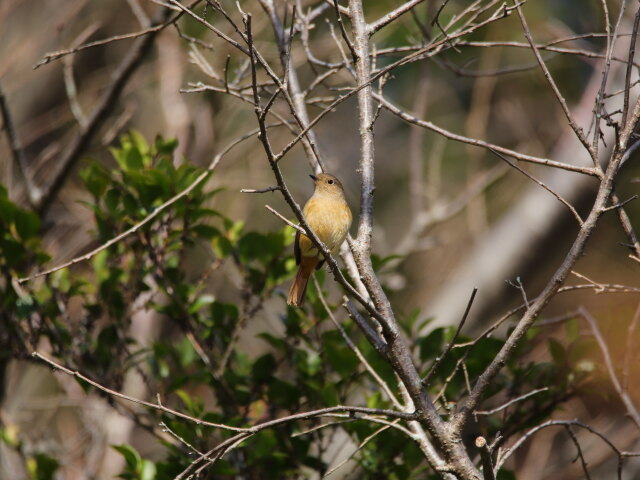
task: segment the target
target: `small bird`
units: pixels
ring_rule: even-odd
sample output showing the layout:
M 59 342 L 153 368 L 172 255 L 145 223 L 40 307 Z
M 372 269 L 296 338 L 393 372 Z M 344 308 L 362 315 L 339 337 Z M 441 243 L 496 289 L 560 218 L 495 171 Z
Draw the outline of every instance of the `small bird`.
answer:
M 314 193 L 304 206 L 303 212 L 307 223 L 310 228 L 332 253 L 336 253 L 344 241 L 352 222 L 352 214 L 346 201 L 342 184 L 335 176 L 323 173 L 316 176 L 310 174 L 315 186 Z M 289 292 L 287 303 L 293 306 L 302 306 L 309 278 L 314 269 L 319 269 L 325 261 L 320 258 L 320 253 L 309 238 L 298 231 L 295 238 L 294 251 L 296 262 L 299 267 L 295 278 Z

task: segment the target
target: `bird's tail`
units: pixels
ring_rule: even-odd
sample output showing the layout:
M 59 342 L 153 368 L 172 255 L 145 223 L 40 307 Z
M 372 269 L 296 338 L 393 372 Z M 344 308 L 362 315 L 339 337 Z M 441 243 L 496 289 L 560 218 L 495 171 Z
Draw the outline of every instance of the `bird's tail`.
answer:
M 287 303 L 293 306 L 301 306 L 303 303 L 308 281 L 310 276 L 318 263 L 318 257 L 306 257 L 302 256 L 300 265 L 295 278 L 289 292 Z

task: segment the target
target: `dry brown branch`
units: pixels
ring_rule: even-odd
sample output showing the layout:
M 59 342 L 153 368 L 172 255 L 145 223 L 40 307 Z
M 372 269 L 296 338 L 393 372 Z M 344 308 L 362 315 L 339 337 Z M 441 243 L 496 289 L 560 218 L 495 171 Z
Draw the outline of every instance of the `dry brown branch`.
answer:
M 63 68 L 65 87 L 71 110 L 81 129 L 85 129 L 87 126 L 87 118 L 79 102 L 77 95 L 77 89 L 73 70 L 74 60 L 75 56 L 67 56 L 63 58 Z M 95 23 L 90 25 L 74 40 L 72 48 L 75 48 L 87 40 L 91 36 L 92 36 L 99 27 L 99 25 Z
M 428 385 L 432 376 L 437 370 L 439 366 L 455 344 L 458 337 L 467 319 L 478 290 L 475 288 L 472 292 L 461 320 L 459 323 L 454 335 L 442 354 L 437 357 L 422 381 L 424 385 Z

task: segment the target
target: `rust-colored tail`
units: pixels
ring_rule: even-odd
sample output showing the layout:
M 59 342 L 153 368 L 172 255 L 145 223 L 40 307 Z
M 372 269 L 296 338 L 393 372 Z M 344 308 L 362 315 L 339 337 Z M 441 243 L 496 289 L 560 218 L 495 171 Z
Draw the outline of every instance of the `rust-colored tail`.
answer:
M 301 306 L 303 303 L 308 281 L 310 276 L 318 263 L 318 257 L 306 257 L 302 256 L 300 265 L 295 278 L 289 292 L 287 303 L 293 306 Z

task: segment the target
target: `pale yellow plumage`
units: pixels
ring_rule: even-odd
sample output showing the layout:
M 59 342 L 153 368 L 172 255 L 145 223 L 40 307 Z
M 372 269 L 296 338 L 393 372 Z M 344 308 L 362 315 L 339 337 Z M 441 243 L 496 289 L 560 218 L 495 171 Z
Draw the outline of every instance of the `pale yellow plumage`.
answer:
M 345 198 L 343 187 L 337 178 L 328 174 L 321 174 L 316 177 L 312 176 L 315 186 L 314 194 L 305 205 L 303 212 L 308 225 L 323 243 L 330 249 L 332 253 L 336 253 L 345 239 L 352 221 L 352 215 Z M 303 302 L 308 280 L 314 269 L 319 268 L 323 262 L 319 259 L 318 251 L 309 238 L 301 234 L 297 234 L 295 245 L 296 262 L 299 266 L 298 272 L 290 290 L 287 303 L 291 305 L 300 306 Z

